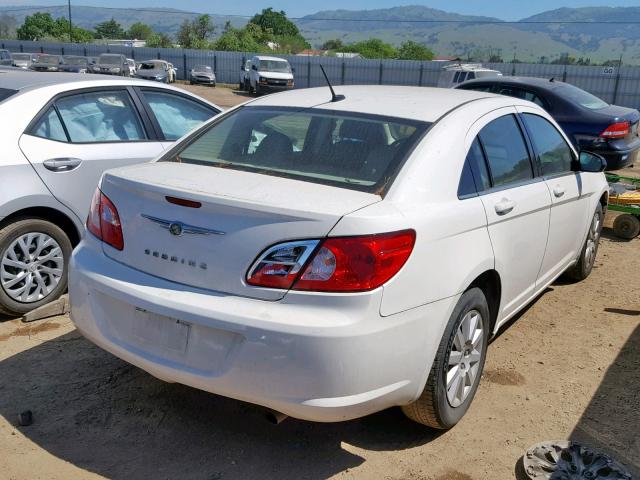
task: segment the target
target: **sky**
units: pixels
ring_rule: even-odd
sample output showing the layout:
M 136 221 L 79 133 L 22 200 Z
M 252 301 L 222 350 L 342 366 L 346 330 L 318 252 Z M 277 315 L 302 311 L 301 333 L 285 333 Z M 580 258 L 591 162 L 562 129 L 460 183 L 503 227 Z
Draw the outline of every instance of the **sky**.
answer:
M 495 17 L 507 20 L 518 20 L 544 11 L 562 7 L 606 6 L 640 6 L 640 0 L 615 0 L 610 3 L 606 0 L 538 0 L 534 1 L 518 0 L 433 0 L 429 1 L 411 0 L 283 0 L 245 0 L 241 2 L 231 1 L 182 0 L 178 2 L 171 0 L 71 0 L 72 5 L 87 5 L 107 7 L 137 7 L 141 8 L 166 7 L 205 13 L 213 13 L 229 15 L 250 15 L 267 7 L 285 11 L 289 17 L 297 17 L 323 10 L 342 9 L 352 10 L 386 8 L 402 5 L 423 5 L 451 12 Z M 66 0 L 0 0 L 0 5 L 55 5 L 66 4 Z

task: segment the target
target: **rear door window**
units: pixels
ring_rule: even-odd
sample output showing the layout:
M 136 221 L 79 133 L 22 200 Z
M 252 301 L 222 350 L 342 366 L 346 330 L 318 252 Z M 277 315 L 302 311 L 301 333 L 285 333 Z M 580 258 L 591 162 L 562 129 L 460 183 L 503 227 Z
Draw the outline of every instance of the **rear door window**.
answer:
M 486 164 L 484 153 L 477 137 L 473 142 L 468 152 L 459 183 L 458 196 L 460 198 L 472 196 L 477 193 L 480 193 L 491 188 L 491 182 L 489 173 Z
M 66 142 L 68 139 L 64 130 L 64 128 L 54 107 L 50 107 L 44 115 L 43 114 L 32 130 L 32 134 L 39 137 L 47 139 Z
M 504 86 L 499 89 L 499 94 L 513 97 L 518 98 L 525 100 L 530 101 L 546 109 L 547 107 L 546 102 L 539 96 L 533 92 L 523 89 L 515 87 L 508 86 Z
M 143 89 L 144 97 L 157 120 L 164 137 L 167 140 L 176 140 L 217 114 L 219 111 L 178 94 L 151 89 Z
M 533 178 L 533 170 L 527 147 L 518 123 L 514 115 L 509 114 L 492 121 L 481 130 L 478 136 L 485 153 L 492 181 L 493 187 L 500 187 L 523 182 Z
M 557 129 L 546 119 L 537 115 L 525 113 L 522 117 L 540 162 L 542 174 L 546 176 L 567 173 L 571 172 L 571 165 L 574 158 L 572 150 Z

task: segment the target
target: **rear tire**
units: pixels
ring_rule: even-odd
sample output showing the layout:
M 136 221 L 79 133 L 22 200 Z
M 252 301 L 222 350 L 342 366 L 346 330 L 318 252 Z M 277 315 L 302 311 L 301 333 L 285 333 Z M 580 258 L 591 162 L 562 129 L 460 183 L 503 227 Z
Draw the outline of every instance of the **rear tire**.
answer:
M 614 221 L 613 228 L 614 233 L 617 237 L 629 240 L 633 239 L 640 234 L 640 219 L 637 217 L 630 214 L 623 214 L 616 217 Z
M 565 273 L 565 277 L 575 281 L 581 281 L 587 278 L 590 274 L 593 268 L 597 254 L 604 217 L 602 205 L 598 204 L 594 213 L 585 242 L 581 250 L 579 259 L 576 264 L 568 269 Z
M 46 220 L 31 218 L 19 220 L 6 226 L 0 230 L 0 313 L 19 316 L 56 299 L 66 291 L 68 263 L 72 250 L 71 242 L 63 230 Z
M 412 403 L 401 408 L 406 416 L 419 423 L 437 429 L 450 429 L 461 419 L 468 409 L 475 395 L 483 371 L 489 336 L 490 320 L 488 304 L 484 294 L 480 288 L 471 288 L 462 295 L 453 311 L 446 327 L 424 389 L 419 398 Z

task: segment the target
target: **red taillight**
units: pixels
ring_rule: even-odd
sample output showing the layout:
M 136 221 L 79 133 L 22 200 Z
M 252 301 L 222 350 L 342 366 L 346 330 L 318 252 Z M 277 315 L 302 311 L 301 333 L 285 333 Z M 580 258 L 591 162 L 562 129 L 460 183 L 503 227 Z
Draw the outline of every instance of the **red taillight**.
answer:
M 402 268 L 412 251 L 416 235 L 412 229 L 398 232 L 363 236 L 329 238 L 322 241 L 292 242 L 275 246 L 263 254 L 250 270 L 247 280 L 250 285 L 286 289 L 331 292 L 352 292 L 373 290 L 387 282 Z M 300 248 L 297 252 L 291 251 L 292 247 Z M 312 250 L 313 254 L 309 260 Z
M 630 123 L 626 121 L 624 122 L 619 122 L 612 124 L 605 129 L 600 135 L 600 137 L 607 138 L 623 138 L 629 134 L 630 128 Z
M 120 221 L 117 209 L 107 196 L 102 193 L 98 187 L 93 196 L 87 221 L 87 227 L 88 231 L 104 242 L 116 249 L 123 250 L 124 246 L 123 235 Z

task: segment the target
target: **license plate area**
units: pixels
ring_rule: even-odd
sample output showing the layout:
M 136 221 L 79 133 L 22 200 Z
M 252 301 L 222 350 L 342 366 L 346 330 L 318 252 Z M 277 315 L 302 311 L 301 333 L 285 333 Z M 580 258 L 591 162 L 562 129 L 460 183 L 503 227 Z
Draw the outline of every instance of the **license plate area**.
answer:
M 178 319 L 173 318 L 152 313 L 140 307 L 135 307 L 131 330 L 131 335 L 140 343 L 148 345 L 157 348 L 170 350 L 179 353 L 184 353 L 187 348 L 191 325 Z

